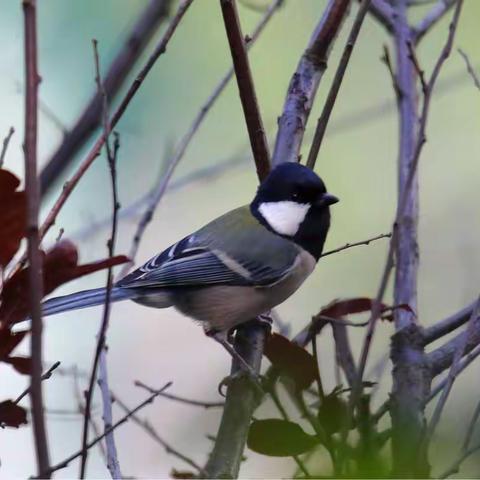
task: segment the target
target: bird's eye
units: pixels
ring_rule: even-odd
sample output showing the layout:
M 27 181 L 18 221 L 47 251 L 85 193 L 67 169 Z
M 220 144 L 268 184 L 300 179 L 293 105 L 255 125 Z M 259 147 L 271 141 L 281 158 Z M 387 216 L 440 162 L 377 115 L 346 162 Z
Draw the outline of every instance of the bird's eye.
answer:
M 292 200 L 297 201 L 300 199 L 300 194 L 297 192 L 293 192 L 291 196 Z

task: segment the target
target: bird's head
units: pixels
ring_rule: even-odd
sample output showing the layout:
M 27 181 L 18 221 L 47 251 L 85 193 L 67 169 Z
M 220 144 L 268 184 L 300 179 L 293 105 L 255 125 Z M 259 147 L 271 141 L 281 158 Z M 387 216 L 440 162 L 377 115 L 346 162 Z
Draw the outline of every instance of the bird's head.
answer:
M 252 212 L 261 223 L 273 232 L 279 235 L 290 238 L 318 259 L 321 254 L 330 223 L 330 217 L 329 206 L 339 201 L 337 197 L 327 192 L 324 182 L 316 173 L 301 164 L 288 162 L 275 167 L 259 187 L 256 195 L 251 205 Z

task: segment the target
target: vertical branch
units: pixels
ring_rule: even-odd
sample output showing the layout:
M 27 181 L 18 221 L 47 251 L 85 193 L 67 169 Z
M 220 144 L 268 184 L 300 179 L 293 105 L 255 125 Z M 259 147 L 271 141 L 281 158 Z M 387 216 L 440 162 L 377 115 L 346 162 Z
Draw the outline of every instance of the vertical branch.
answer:
M 258 176 L 260 181 L 264 180 L 270 169 L 270 156 L 262 119 L 260 113 L 255 91 L 244 38 L 242 33 L 235 0 L 220 0 L 221 7 L 226 31 L 231 53 L 241 101 L 244 113 L 245 119 Z
M 25 172 L 27 199 L 27 230 L 29 271 L 29 304 L 31 316 L 31 350 L 32 368 L 30 393 L 32 408 L 32 418 L 38 473 L 48 471 L 50 467 L 48 444 L 45 422 L 42 389 L 42 340 L 43 326 L 41 310 L 41 302 L 43 295 L 43 278 L 41 253 L 39 248 L 40 242 L 38 219 L 40 196 L 39 184 L 37 174 L 37 129 L 38 87 L 40 80 L 37 67 L 36 5 L 35 0 L 23 0 L 25 47 L 25 80 L 26 90 L 24 151 L 25 155 Z
M 306 126 L 315 96 L 322 77 L 326 69 L 330 50 L 343 22 L 347 14 L 350 0 L 330 0 L 324 12 L 312 35 L 309 43 L 299 62 L 290 82 L 281 117 L 278 121 L 278 130 L 271 164 L 275 166 L 283 162 L 299 162 L 300 151 Z
M 86 466 L 88 454 L 88 430 L 91 413 L 91 407 L 98 366 L 101 358 L 105 357 L 106 335 L 108 328 L 111 305 L 110 301 L 113 282 L 113 267 L 109 266 L 107 275 L 106 294 L 102 321 L 98 335 L 97 342 L 85 403 L 85 412 L 83 421 L 82 444 L 82 450 L 80 466 L 80 478 L 84 478 L 86 471 Z M 112 222 L 110 238 L 107 243 L 109 259 L 113 258 L 117 232 L 117 219 L 119 206 L 117 184 L 116 163 L 119 146 L 118 135 L 115 135 L 115 143 L 112 151 L 109 138 L 111 127 L 109 123 L 107 99 L 106 91 L 101 79 L 97 45 L 97 41 L 93 40 L 95 67 L 96 74 L 95 78 L 99 93 L 102 97 L 103 113 L 104 134 L 108 165 L 111 179 L 112 195 Z M 121 478 L 113 435 L 113 431 L 106 434 L 107 440 L 108 466 L 113 478 Z M 109 416 L 111 419 L 111 400 L 108 387 L 106 372 L 106 358 L 104 358 L 104 374 L 98 382 L 106 388 L 107 395 L 102 397 L 107 403 L 103 405 L 104 411 L 105 431 L 109 430 L 107 425 Z

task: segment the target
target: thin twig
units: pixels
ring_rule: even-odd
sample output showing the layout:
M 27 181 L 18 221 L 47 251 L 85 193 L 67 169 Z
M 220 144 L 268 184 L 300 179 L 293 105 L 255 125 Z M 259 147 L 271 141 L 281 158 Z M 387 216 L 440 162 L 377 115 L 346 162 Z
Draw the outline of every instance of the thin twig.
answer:
M 61 362 L 60 361 L 56 361 L 46 372 L 42 374 L 41 379 L 43 381 L 49 379 L 52 375 L 53 371 L 60 366 Z M 32 386 L 28 386 L 14 401 L 14 403 L 17 404 L 28 394 L 30 393 L 31 387 Z
M 415 43 L 418 43 L 424 36 L 437 22 L 441 20 L 446 13 L 454 6 L 457 0 L 438 0 L 436 4 L 432 8 L 418 24 L 417 26 L 412 28 L 412 31 Z
M 388 46 L 384 44 L 383 47 L 383 54 L 381 60 L 386 66 L 390 75 L 393 87 L 396 95 L 397 105 L 401 98 L 401 92 L 392 63 Z
M 113 259 L 117 233 L 117 215 L 119 207 L 117 185 L 116 164 L 119 147 L 119 138 L 116 134 L 113 150 L 111 149 L 109 140 L 110 130 L 106 92 L 101 79 L 97 41 L 93 39 L 93 44 L 97 87 L 103 100 L 103 120 L 105 143 L 111 182 L 112 196 L 112 223 L 110 237 L 107 243 L 109 259 Z M 106 335 L 109 323 L 111 290 L 113 283 L 113 267 L 109 266 L 107 274 L 106 295 L 102 320 L 97 339 L 97 343 L 87 392 L 85 400 L 85 411 L 82 436 L 82 445 L 83 451 L 80 464 L 80 478 L 84 478 L 86 471 L 86 465 L 88 454 L 86 447 L 88 439 L 88 429 L 91 410 L 91 405 L 100 356 L 105 355 L 106 341 Z M 120 470 L 113 434 L 109 434 L 106 438 L 107 448 L 107 466 L 113 478 L 121 478 Z M 106 370 L 106 357 L 103 361 L 104 366 L 103 370 L 104 376 L 99 377 L 99 384 L 106 389 L 106 395 L 102 394 L 105 430 L 108 430 L 112 414 Z
M 205 473 L 200 465 L 199 465 L 193 460 L 180 452 L 174 448 L 161 437 L 148 420 L 140 418 L 140 417 L 134 414 L 131 417 L 132 421 L 142 428 L 146 432 L 158 443 L 165 449 L 166 453 L 175 456 L 189 465 L 199 472 L 203 477 Z M 118 396 L 112 394 L 112 398 L 115 402 L 124 412 L 128 413 L 130 410 Z
M 104 85 L 109 99 L 114 99 L 154 34 L 163 21 L 167 19 L 172 0 L 150 0 L 133 25 L 123 44 L 109 66 L 104 76 Z M 70 130 L 66 132 L 61 143 L 47 162 L 40 175 L 42 195 L 46 196 L 64 171 L 75 158 L 75 154 L 79 151 L 102 123 L 103 99 L 96 88 L 93 94 L 83 111 Z
M 220 0 L 221 9 L 231 53 L 241 101 L 257 173 L 259 180 L 263 181 L 268 174 L 270 167 L 270 154 L 253 82 L 253 78 L 250 68 L 245 41 L 241 28 L 237 10 L 235 0 Z
M 393 29 L 394 13 L 392 6 L 385 0 L 372 0 L 370 7 L 370 12 L 373 17 L 385 27 L 388 32 L 391 32 Z
M 477 404 L 470 421 L 468 427 L 462 447 L 463 452 L 465 452 L 469 449 L 477 423 L 478 420 L 480 416 L 480 400 Z
M 223 407 L 225 402 L 214 402 L 202 401 L 190 399 L 176 395 L 165 392 L 160 395 L 160 396 L 176 401 L 194 406 L 202 407 L 206 409 L 213 408 Z M 134 381 L 135 386 L 142 388 L 151 393 L 158 391 L 153 388 L 138 380 Z
M 381 234 L 371 238 L 362 241 L 351 243 L 347 243 L 341 247 L 328 251 L 324 253 L 323 252 L 320 258 L 337 253 L 344 250 L 354 247 L 365 245 L 369 245 L 370 243 L 380 239 L 387 238 L 391 238 L 392 233 L 387 233 L 385 234 Z
M 0 155 L 0 168 L 2 168 L 4 163 L 5 157 L 8 147 L 11 138 L 15 131 L 14 127 L 10 127 L 8 134 L 6 136 L 3 141 L 2 148 Z
M 163 391 L 171 386 L 173 382 L 168 382 L 164 387 L 151 395 L 133 409 L 125 414 L 126 415 L 116 422 L 107 430 L 106 430 L 99 436 L 87 443 L 86 448 L 89 449 L 96 445 L 100 441 L 129 419 L 148 404 L 152 403 L 154 399 L 160 395 Z M 37 478 L 45 478 L 56 471 L 67 467 L 70 462 L 81 456 L 83 452 L 83 448 L 56 464 L 52 466 L 46 471 L 41 473 Z
M 327 62 L 331 48 L 349 9 L 350 0 L 329 0 L 326 8 L 310 39 L 308 46 L 303 54 L 291 79 L 281 116 L 278 120 L 278 130 L 271 164 L 275 166 L 284 162 L 299 162 L 300 151 L 308 119 L 319 84 L 327 67 Z
M 478 443 L 467 450 L 462 453 L 448 469 L 438 476 L 438 478 L 443 479 L 447 478 L 452 475 L 458 472 L 460 467 L 464 460 L 465 460 L 474 453 L 480 450 L 480 443 Z
M 351 29 L 328 94 L 321 114 L 318 120 L 310 151 L 308 156 L 307 165 L 309 168 L 314 169 L 318 155 L 336 99 L 342 83 L 352 52 L 357 41 L 360 30 L 368 10 L 371 4 L 371 0 L 363 0 L 360 6 Z
M 350 387 L 353 385 L 357 374 L 356 369 L 355 361 L 353 356 L 346 326 L 336 323 L 331 323 L 335 345 L 336 357 L 340 366 L 344 372 L 346 378 Z
M 407 46 L 409 53 L 409 57 L 413 64 L 416 72 L 420 80 L 423 94 L 425 95 L 428 87 L 426 82 L 424 70 L 421 67 L 416 54 L 415 47 L 411 41 L 407 41 Z
M 25 164 L 25 188 L 27 196 L 27 243 L 29 267 L 28 271 L 29 287 L 29 305 L 31 320 L 31 355 L 32 367 L 30 389 L 34 442 L 38 472 L 48 471 L 50 463 L 47 434 L 45 424 L 42 385 L 42 372 L 43 368 L 42 355 L 43 340 L 42 342 L 43 326 L 41 304 L 43 293 L 43 277 L 38 218 L 40 205 L 40 189 L 37 174 L 37 138 L 38 88 L 40 81 L 37 68 L 36 0 L 23 0 L 24 21 L 25 75 L 26 94 L 25 107 L 25 137 L 24 142 Z
M 444 408 L 451 389 L 456 378 L 460 371 L 461 361 L 470 335 L 475 327 L 475 323 L 480 314 L 480 296 L 477 301 L 477 304 L 473 311 L 463 335 L 463 341 L 459 343 L 453 359 L 451 367 L 448 374 L 446 383 L 442 391 L 440 398 L 437 403 L 430 422 L 425 433 L 423 444 L 423 448 L 427 448 L 430 441 L 437 426 Z
M 134 235 L 128 257 L 134 262 L 142 238 L 148 225 L 152 219 L 155 211 L 160 201 L 166 192 L 173 173 L 185 154 L 187 149 L 199 128 L 214 104 L 226 87 L 234 74 L 234 67 L 232 66 L 222 78 L 216 86 L 201 108 L 175 150 L 161 179 L 149 194 L 148 199 L 147 206 L 138 223 L 136 231 Z M 249 37 L 250 39 L 246 45 L 247 51 L 251 48 L 273 15 L 281 5 L 284 0 L 274 0 L 269 7 Z M 127 273 L 131 265 L 127 263 L 121 270 L 119 274 L 120 277 Z
M 178 7 L 167 28 L 153 52 L 148 59 L 145 65 L 133 81 L 119 105 L 109 121 L 110 131 L 114 128 L 125 112 L 131 101 L 142 84 L 157 60 L 166 50 L 168 44 L 183 17 L 193 1 L 194 0 L 183 0 Z M 65 183 L 62 191 L 43 223 L 40 231 L 42 239 L 55 222 L 56 217 L 77 184 L 93 162 L 98 157 L 105 142 L 105 135 L 101 134 L 77 170 L 70 179 Z
M 466 64 L 467 70 L 470 75 L 472 78 L 476 87 L 476 88 L 480 90 L 480 78 L 472 65 L 468 56 L 463 50 L 459 48 L 458 51 L 459 53 L 463 58 Z M 1 165 L 1 160 L 0 162 L 0 167 Z

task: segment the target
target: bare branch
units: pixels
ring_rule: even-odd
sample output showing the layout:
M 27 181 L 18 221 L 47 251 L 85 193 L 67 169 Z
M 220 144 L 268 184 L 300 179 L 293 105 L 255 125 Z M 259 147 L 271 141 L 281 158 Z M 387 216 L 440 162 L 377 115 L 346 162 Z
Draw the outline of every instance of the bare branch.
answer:
M 111 101 L 116 96 L 140 56 L 147 46 L 149 41 L 160 25 L 168 16 L 171 0 L 151 0 L 137 19 L 116 56 L 110 65 L 104 77 L 104 83 L 107 96 Z M 84 110 L 71 129 L 64 137 L 60 145 L 48 161 L 41 173 L 41 188 L 43 197 L 48 194 L 60 176 L 71 163 L 78 152 L 102 123 L 102 99 L 97 88 Z
M 6 152 L 7 151 L 10 140 L 16 130 L 12 127 L 11 126 L 8 133 L 6 136 L 3 141 L 2 148 L 0 155 L 0 168 L 2 168 L 4 163 Z
M 235 1 L 233 0 L 220 0 L 221 7 L 226 31 L 231 53 L 241 101 L 243 109 L 258 177 L 260 181 L 264 180 L 270 169 L 270 156 L 262 119 L 260 113 L 247 54 L 247 50 L 241 28 Z
M 126 415 L 112 425 L 109 429 L 104 431 L 104 433 L 87 443 L 86 448 L 89 449 L 93 447 L 107 435 L 123 424 L 139 411 L 149 404 L 165 390 L 171 386 L 173 382 L 168 382 L 164 387 L 150 396 L 133 409 L 126 413 Z M 81 449 L 55 465 L 51 466 L 47 471 L 41 473 L 37 478 L 50 478 L 51 474 L 56 471 L 64 468 L 68 466 L 70 462 L 76 459 L 82 455 L 84 449 Z
M 469 340 L 473 332 L 476 327 L 476 323 L 480 315 L 480 296 L 469 320 L 465 331 L 464 331 L 455 351 L 451 367 L 447 379 L 446 384 L 442 391 L 440 398 L 437 403 L 430 422 L 424 436 L 423 447 L 427 448 L 440 419 L 442 413 L 453 384 L 460 370 L 461 360 L 463 356 Z
M 42 374 L 41 379 L 43 381 L 49 379 L 52 375 L 53 371 L 60 366 L 61 362 L 57 361 L 44 373 Z M 28 386 L 14 401 L 14 403 L 17 404 L 28 394 L 29 394 L 31 390 L 31 386 Z
M 98 366 L 101 357 L 103 357 L 103 370 L 98 380 L 100 386 L 105 388 L 102 395 L 104 416 L 105 430 L 107 430 L 111 421 L 111 405 L 109 393 L 105 353 L 106 345 L 106 335 L 109 323 L 111 290 L 113 285 L 113 267 L 109 266 L 107 273 L 106 294 L 102 321 L 97 338 L 97 343 L 90 378 L 85 400 L 85 412 L 83 424 L 82 443 L 83 451 L 80 464 L 80 478 L 84 478 L 86 471 L 86 465 L 88 453 L 86 446 L 88 439 L 88 430 L 91 411 L 91 405 Z M 117 186 L 116 164 L 119 147 L 118 135 L 115 136 L 115 142 L 113 151 L 110 146 L 110 126 L 108 116 L 107 94 L 100 75 L 100 68 L 97 41 L 93 39 L 93 44 L 97 87 L 102 99 L 104 136 L 111 182 L 112 196 L 112 223 L 110 237 L 107 243 L 109 259 L 113 258 L 117 234 L 117 217 L 119 206 Z M 107 466 L 113 478 L 122 478 L 117 457 L 113 433 L 109 433 L 107 437 Z
M 37 174 L 37 138 L 38 88 L 40 81 L 37 66 L 36 0 L 23 0 L 24 24 L 25 74 L 26 95 L 25 112 L 25 137 L 24 142 L 25 164 L 25 187 L 27 199 L 27 246 L 29 266 L 28 272 L 29 286 L 29 303 L 31 322 L 31 351 L 32 367 L 30 389 L 34 442 L 38 472 L 48 471 L 50 463 L 47 434 L 45 423 L 42 387 L 43 351 L 43 326 L 41 304 L 43 296 L 43 277 L 38 218 L 40 205 L 40 189 Z
M 291 79 L 283 109 L 283 113 L 278 121 L 279 126 L 271 165 L 275 166 L 283 162 L 295 162 L 299 161 L 300 150 L 306 126 L 319 83 L 326 69 L 330 50 L 333 43 L 347 13 L 350 2 L 349 0 L 329 0 L 328 5 L 315 29 L 308 45 L 298 64 L 297 68 Z
M 160 181 L 149 194 L 147 207 L 140 220 L 133 238 L 132 245 L 128 256 L 134 262 L 143 235 L 160 201 L 166 192 L 174 171 L 183 157 L 189 145 L 215 102 L 219 97 L 226 87 L 234 74 L 234 68 L 231 67 L 214 89 L 194 119 L 190 127 L 180 142 L 168 164 L 167 168 Z M 251 40 L 246 44 L 247 51 L 254 44 L 273 15 L 282 4 L 283 0 L 274 0 L 269 7 L 249 38 Z M 126 264 L 122 269 L 119 275 L 122 276 L 128 272 L 130 265 Z
M 128 106 L 157 60 L 166 50 L 168 44 L 180 22 L 191 4 L 194 0 L 183 0 L 180 4 L 154 51 L 150 56 L 145 65 L 135 78 L 121 102 L 109 121 L 110 131 L 114 128 L 125 112 Z M 44 221 L 40 230 L 41 238 L 43 238 L 50 228 L 55 222 L 56 217 L 77 184 L 93 162 L 98 156 L 105 142 L 105 136 L 103 133 L 97 140 L 77 170 L 70 179 L 66 182 L 60 195 Z
M 201 466 L 196 463 L 195 461 L 178 451 L 163 439 L 149 422 L 145 419 L 140 418 L 138 415 L 132 414 L 131 417 L 132 421 L 142 428 L 146 433 L 164 448 L 167 454 L 170 454 L 178 458 L 198 471 L 200 475 L 204 476 L 205 473 Z M 123 401 L 118 398 L 115 394 L 111 393 L 112 398 L 119 407 L 127 414 L 130 410 Z M 164 396 L 165 392 L 160 395 Z
M 480 443 L 478 443 L 467 450 L 463 452 L 447 470 L 441 474 L 438 478 L 443 479 L 447 478 L 452 475 L 458 472 L 461 465 L 468 457 L 480 450 Z
M 338 363 L 344 372 L 350 387 L 354 384 L 357 373 L 356 371 L 356 367 L 349 340 L 346 326 L 336 323 L 331 323 L 331 325 L 335 342 L 335 346 L 336 356 Z
M 425 344 L 431 343 L 456 329 L 468 321 L 474 309 L 477 302 L 475 301 L 469 305 L 456 313 L 447 318 L 432 325 L 424 330 L 424 338 Z
M 454 6 L 457 0 L 438 0 L 436 4 L 426 15 L 419 23 L 417 26 L 412 28 L 412 32 L 413 38 L 415 43 L 418 43 L 423 37 L 437 22 L 441 20 L 448 10 Z
M 214 402 L 200 401 L 186 398 L 176 395 L 171 394 L 166 391 L 159 396 L 190 405 L 195 406 L 202 407 L 206 409 L 213 408 L 222 407 L 225 405 L 224 402 Z M 135 385 L 144 389 L 151 393 L 158 391 L 151 387 L 140 381 L 136 380 L 134 383 Z
M 318 120 L 307 162 L 309 168 L 314 169 L 316 161 L 327 127 L 330 117 L 347 68 L 348 64 L 359 34 L 362 25 L 368 10 L 371 4 L 371 0 L 363 0 L 360 6 L 346 43 L 325 103 L 321 115 Z
M 380 23 L 385 27 L 388 32 L 392 32 L 393 28 L 394 12 L 392 7 L 387 1 L 383 0 L 372 0 L 370 7 L 370 12 L 373 17 Z
M 369 245 L 370 243 L 380 239 L 386 238 L 390 238 L 391 237 L 391 233 L 387 233 L 385 234 L 381 234 L 363 241 L 356 242 L 352 243 L 348 243 L 342 246 L 332 250 L 326 252 L 322 254 L 320 258 L 337 253 L 344 250 L 358 246 Z
M 473 80 L 476 87 L 480 90 L 480 79 L 478 75 L 470 61 L 468 56 L 463 50 L 459 48 L 458 51 L 459 53 L 463 58 L 466 64 L 468 73 L 469 73 Z M 0 167 L 1 165 L 1 159 L 0 161 Z

